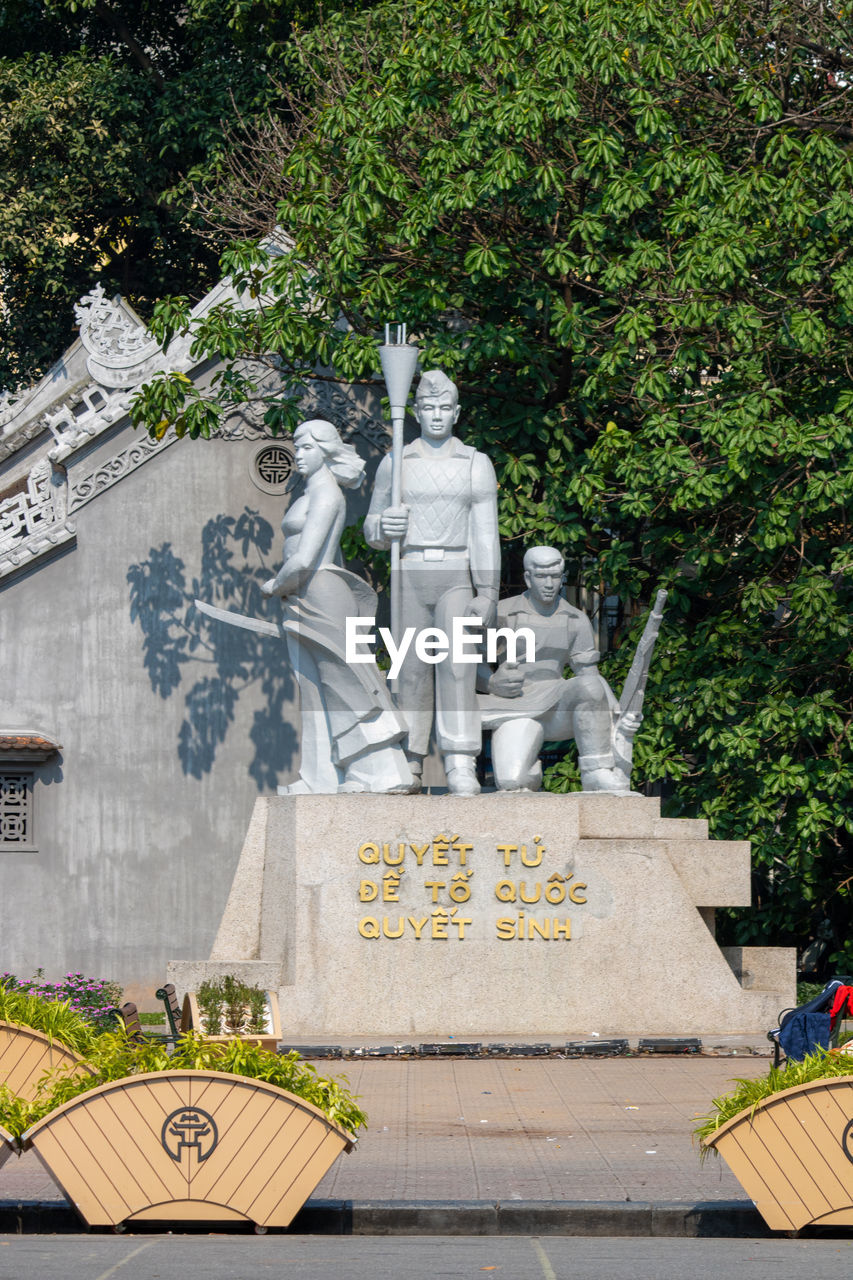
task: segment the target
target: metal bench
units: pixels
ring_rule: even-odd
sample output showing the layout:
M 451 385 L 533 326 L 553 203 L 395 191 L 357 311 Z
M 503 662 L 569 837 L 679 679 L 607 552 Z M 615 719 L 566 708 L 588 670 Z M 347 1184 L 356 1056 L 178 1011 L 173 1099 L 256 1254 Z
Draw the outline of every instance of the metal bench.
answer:
M 170 1031 L 170 1038 L 176 1042 L 182 1032 L 182 1014 L 181 1007 L 178 1001 L 174 984 L 166 983 L 156 991 L 156 997 L 163 1002 Z
M 767 1037 L 774 1047 L 774 1068 L 779 1068 L 784 1045 L 784 1032 L 787 1024 L 792 1024 L 795 1019 L 803 1020 L 809 1014 L 825 1014 L 831 1019 L 828 1044 L 831 1049 L 837 1047 L 844 1019 L 853 1014 L 853 975 L 840 975 L 830 980 L 812 1000 L 794 1008 L 783 1010 L 779 1016 L 779 1025 L 767 1032 Z M 817 1046 L 813 1045 L 809 1052 L 813 1051 Z
M 134 1002 L 128 1001 L 114 1011 L 117 1018 L 123 1025 L 128 1039 L 136 1043 L 143 1043 L 146 1037 L 141 1025 L 137 1006 Z

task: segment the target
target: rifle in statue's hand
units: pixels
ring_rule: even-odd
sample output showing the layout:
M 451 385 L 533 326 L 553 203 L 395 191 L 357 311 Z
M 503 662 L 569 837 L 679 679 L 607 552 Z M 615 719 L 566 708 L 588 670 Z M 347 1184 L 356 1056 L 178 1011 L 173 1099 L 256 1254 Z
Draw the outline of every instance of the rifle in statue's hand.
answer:
M 625 772 L 629 781 L 631 772 L 634 737 L 642 722 L 642 709 L 650 663 L 662 620 L 667 594 L 666 590 L 659 590 L 656 595 L 654 606 L 647 621 L 619 700 L 619 713 L 613 726 L 613 745 L 616 767 Z

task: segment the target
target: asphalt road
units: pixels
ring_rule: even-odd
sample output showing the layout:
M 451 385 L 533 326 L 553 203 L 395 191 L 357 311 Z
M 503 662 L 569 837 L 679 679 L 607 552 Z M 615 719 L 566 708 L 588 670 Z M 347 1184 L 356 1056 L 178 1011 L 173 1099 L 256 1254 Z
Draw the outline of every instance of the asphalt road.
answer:
M 0 1236 L 0 1280 L 344 1280 L 442 1280 L 446 1277 L 504 1280 L 685 1280 L 719 1280 L 727 1275 L 740 1280 L 816 1280 L 849 1274 L 853 1263 L 853 1239 L 625 1239 L 553 1236 L 537 1238 L 518 1236 L 467 1237 L 145 1236 L 98 1236 L 82 1235 Z

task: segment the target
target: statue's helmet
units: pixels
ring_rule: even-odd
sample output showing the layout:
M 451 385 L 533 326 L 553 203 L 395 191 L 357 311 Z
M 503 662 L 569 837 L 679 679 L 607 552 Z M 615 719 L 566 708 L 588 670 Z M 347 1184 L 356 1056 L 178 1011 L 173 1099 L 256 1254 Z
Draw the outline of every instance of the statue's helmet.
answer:
M 455 403 L 459 403 L 458 389 L 455 383 L 445 374 L 439 370 L 428 370 L 423 373 L 417 388 L 415 397 L 416 401 L 429 397 L 435 397 L 450 394 Z

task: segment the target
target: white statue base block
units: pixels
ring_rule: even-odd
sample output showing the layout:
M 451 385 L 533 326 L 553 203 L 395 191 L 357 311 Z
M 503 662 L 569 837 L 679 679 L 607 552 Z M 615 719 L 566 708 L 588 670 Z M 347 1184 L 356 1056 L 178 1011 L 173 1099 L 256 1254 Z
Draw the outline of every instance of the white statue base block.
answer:
M 713 908 L 750 903 L 749 843 L 709 841 L 706 821 L 662 819 L 657 798 L 578 793 L 566 795 L 496 793 L 473 798 L 441 796 L 306 795 L 258 799 L 230 895 L 209 961 L 171 963 L 168 975 L 180 991 L 195 989 L 204 978 L 232 973 L 278 992 L 286 1039 L 560 1037 L 570 1035 L 755 1034 L 775 1024 L 780 1009 L 795 1004 L 794 948 L 720 948 L 713 937 Z

